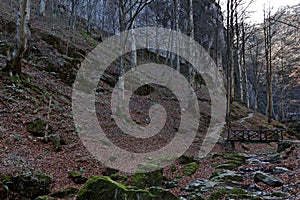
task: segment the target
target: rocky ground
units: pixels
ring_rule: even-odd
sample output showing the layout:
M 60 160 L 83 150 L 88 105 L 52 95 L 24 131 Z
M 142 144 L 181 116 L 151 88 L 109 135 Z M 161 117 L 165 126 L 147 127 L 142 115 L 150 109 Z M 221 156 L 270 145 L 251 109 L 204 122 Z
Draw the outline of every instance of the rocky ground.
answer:
M 125 185 L 130 185 L 144 189 L 153 186 L 167 189 L 173 194 L 184 199 L 200 199 L 199 196 L 214 199 L 236 197 L 250 198 L 250 196 L 260 197 L 266 199 L 276 199 L 280 198 L 293 199 L 299 198 L 299 150 L 300 144 L 296 142 L 286 146 L 281 152 L 277 152 L 277 143 L 265 144 L 235 144 L 235 151 L 221 139 L 210 154 L 206 158 L 198 159 L 195 155 L 201 145 L 201 132 L 207 128 L 202 125 L 199 129 L 199 135 L 184 157 L 180 158 L 176 162 L 154 176 L 149 175 L 128 175 L 108 169 L 96 160 L 92 156 L 85 148 L 77 134 L 72 120 L 71 101 L 71 88 L 54 77 L 31 66 L 27 65 L 24 69 L 24 79 L 1 76 L 0 85 L 1 94 L 0 99 L 0 155 L 1 159 L 0 172 L 2 176 L 2 196 L 8 194 L 8 199 L 27 199 L 23 197 L 31 197 L 32 193 L 27 193 L 23 191 L 34 191 L 32 187 L 44 183 L 45 188 L 34 195 L 56 195 L 56 191 L 73 188 L 72 194 L 76 196 L 77 190 L 82 188 L 87 178 L 96 175 L 108 175 L 114 180 Z M 254 113 L 238 104 L 235 104 L 232 118 L 236 118 L 232 127 L 241 128 L 261 128 L 267 120 L 264 116 Z M 50 137 L 48 142 L 45 141 L 43 133 L 37 129 L 30 128 L 30 124 L 34 127 L 39 127 L 37 118 L 46 123 L 41 125 L 42 129 L 48 124 Z M 119 145 L 128 147 L 134 142 L 121 135 L 112 137 Z M 137 106 L 133 111 L 133 115 L 141 124 L 146 123 L 146 117 L 136 111 L 142 109 Z M 151 99 L 156 95 L 154 91 L 137 102 Z M 164 106 L 171 108 L 176 104 L 175 99 L 173 103 L 168 101 Z M 38 177 L 48 178 L 40 180 L 34 174 L 41 173 L 46 174 Z M 158 140 L 166 143 L 169 138 L 164 136 Z M 176 124 L 170 123 L 169 128 L 173 129 Z M 114 134 L 114 124 L 109 127 Z M 64 197 L 60 199 L 71 199 L 76 197 Z M 278 127 L 279 123 L 273 122 L 273 126 Z M 156 142 L 154 146 L 155 149 L 160 145 Z M 101 97 L 103 104 L 105 104 L 105 98 Z M 138 149 L 147 147 L 142 144 Z M 157 180 L 152 177 L 162 177 Z M 194 154 L 194 158 L 188 157 Z

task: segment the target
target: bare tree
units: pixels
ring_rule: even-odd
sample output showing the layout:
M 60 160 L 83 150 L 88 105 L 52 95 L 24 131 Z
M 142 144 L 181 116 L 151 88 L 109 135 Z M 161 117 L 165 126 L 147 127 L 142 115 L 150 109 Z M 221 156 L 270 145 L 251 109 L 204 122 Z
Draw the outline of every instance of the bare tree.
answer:
M 272 85 L 273 87 L 272 80 L 272 43 L 271 22 L 270 7 L 267 14 L 267 16 L 266 17 L 266 12 L 264 9 L 264 30 L 265 50 L 266 69 L 267 85 L 267 104 L 266 111 L 268 118 L 268 123 L 270 124 L 273 117 L 273 100 Z
M 16 45 L 12 54 L 8 56 L 7 63 L 6 67 L 5 67 L 4 71 L 8 71 L 11 75 L 13 74 L 17 74 L 17 75 L 21 73 L 22 60 L 25 53 L 27 49 L 27 45 L 28 39 L 30 36 L 30 0 L 19 0 L 19 7 L 17 15 L 16 40 Z

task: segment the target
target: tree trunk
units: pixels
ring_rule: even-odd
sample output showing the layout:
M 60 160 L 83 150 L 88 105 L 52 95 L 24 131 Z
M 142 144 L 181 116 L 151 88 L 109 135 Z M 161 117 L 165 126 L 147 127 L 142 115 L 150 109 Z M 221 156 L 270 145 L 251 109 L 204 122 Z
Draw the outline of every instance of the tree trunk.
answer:
M 226 87 L 227 93 L 227 97 L 226 116 L 226 124 L 228 129 L 232 128 L 231 127 L 230 118 L 231 109 L 232 89 L 232 52 L 232 29 L 231 22 L 232 16 L 231 11 L 232 5 L 231 7 L 232 2 L 231 0 L 227 0 L 227 54 L 226 52 L 227 62 L 226 72 L 227 80 Z
M 40 0 L 39 7 L 39 15 L 41 16 L 45 16 L 46 4 L 46 0 Z
M 73 31 L 74 29 L 75 31 L 76 26 L 76 22 L 77 8 L 77 0 L 71 0 L 71 15 L 69 21 L 69 25 Z
M 4 71 L 8 71 L 11 75 L 16 74 L 17 75 L 21 73 L 21 67 L 23 56 L 27 49 L 27 43 L 28 39 L 30 36 L 30 0 L 19 0 L 19 8 L 17 16 L 16 38 L 16 45 L 12 55 L 9 55 L 7 62 L 7 64 L 4 70 Z
M 264 29 L 265 49 L 265 53 L 266 65 L 267 89 L 267 100 L 266 113 L 268 117 L 268 123 L 270 124 L 273 117 L 273 106 L 272 87 L 272 65 L 271 38 L 271 28 L 270 9 L 268 12 L 268 17 L 267 19 L 264 12 Z
M 190 60 L 194 59 L 192 43 L 194 39 L 194 20 L 193 13 L 194 15 L 193 6 L 193 0 L 189 0 L 189 38 L 190 36 L 189 52 Z M 192 73 L 192 67 L 190 63 L 188 66 L 188 80 L 190 84 L 192 80 L 191 81 Z
M 132 29 L 131 40 L 131 46 L 130 61 L 130 65 L 131 69 L 134 69 L 137 65 L 137 59 L 136 42 L 135 34 L 134 30 L 133 30 Z M 130 13 L 130 19 L 134 18 L 133 17 L 134 7 L 133 4 L 134 6 L 134 0 L 130 0 L 130 8 L 131 6 Z M 135 23 L 133 20 L 132 24 L 133 23 L 132 27 L 133 29 L 135 28 Z
M 92 7 L 92 0 L 88 0 L 87 3 L 87 34 L 91 34 L 91 26 L 92 10 L 93 10 Z

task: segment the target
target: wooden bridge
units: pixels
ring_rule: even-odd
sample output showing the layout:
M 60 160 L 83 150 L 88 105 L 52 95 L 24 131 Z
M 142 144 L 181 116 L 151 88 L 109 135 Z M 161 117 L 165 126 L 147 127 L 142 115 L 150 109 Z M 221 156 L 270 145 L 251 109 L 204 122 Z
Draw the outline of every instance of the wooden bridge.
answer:
M 261 129 L 257 130 L 228 130 L 227 141 L 232 141 L 232 142 L 236 141 L 241 142 L 247 142 L 262 143 L 279 142 L 283 140 L 283 134 L 285 130 L 283 129 Z

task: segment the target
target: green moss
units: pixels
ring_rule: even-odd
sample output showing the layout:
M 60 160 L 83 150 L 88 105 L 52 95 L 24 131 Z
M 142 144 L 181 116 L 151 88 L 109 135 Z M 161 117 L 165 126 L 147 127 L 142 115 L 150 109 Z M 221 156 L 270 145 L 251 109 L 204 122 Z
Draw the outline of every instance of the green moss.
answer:
M 115 200 L 113 199 L 122 200 L 162 200 L 164 199 L 177 200 L 178 198 L 174 196 L 166 190 L 158 188 L 154 189 L 154 188 L 147 190 L 131 188 L 124 185 L 116 182 L 112 180 L 108 177 L 102 176 L 103 177 L 96 176 L 89 179 L 84 186 L 78 193 L 77 200 L 85 200 L 104 199 Z
M 128 177 L 124 175 L 114 174 L 113 174 L 109 176 L 112 180 L 117 181 L 126 181 Z
M 228 162 L 219 163 L 215 164 L 212 164 L 212 167 L 217 168 L 219 168 L 231 170 L 235 169 L 240 166 L 240 165 L 234 162 L 230 161 Z
M 35 135 L 35 136 L 44 137 L 45 135 L 46 128 L 47 122 L 39 118 L 36 118 L 34 121 L 27 124 L 27 128 L 28 132 L 29 132 Z
M 133 175 L 133 185 L 139 188 L 145 188 L 147 183 L 147 178 L 146 174 L 141 173 L 137 173 Z
M 3 183 L 11 182 L 11 178 L 10 175 L 6 174 L 4 174 L 3 176 L 2 174 L 1 181 Z
M 178 200 L 178 198 L 176 196 L 169 192 L 159 187 L 152 187 L 147 190 L 157 198 L 154 199 L 169 200 Z
M 245 189 L 238 188 L 234 188 L 229 192 L 232 194 L 238 195 L 242 195 L 247 194 L 247 191 L 243 190 Z
M 171 168 L 171 172 L 174 172 L 178 169 L 177 168 L 174 164 Z
M 52 197 L 60 198 L 71 197 L 75 196 L 77 194 L 78 190 L 77 188 L 69 187 L 67 188 L 66 189 L 57 191 L 51 194 Z
M 40 196 L 34 199 L 35 200 L 55 200 L 57 199 L 47 196 Z
M 211 180 L 214 181 L 235 181 L 239 182 L 243 181 L 243 176 L 232 171 L 228 170 L 223 170 L 214 172 L 213 173 L 211 177 Z
M 214 154 L 213 153 L 212 158 L 221 157 L 225 159 L 230 160 L 226 163 L 233 163 L 237 165 L 241 165 L 246 163 L 246 156 L 243 154 Z
M 199 167 L 199 164 L 195 162 L 191 162 L 193 163 L 186 164 L 184 167 L 183 171 L 186 176 L 190 176 L 190 175 L 194 174 Z
M 155 171 L 147 173 L 137 173 L 133 175 L 133 182 L 134 186 L 138 187 L 139 188 L 144 188 L 147 186 L 158 186 L 162 185 L 164 177 L 163 172 L 162 170 L 159 170 Z
M 213 192 L 212 192 L 209 198 L 207 199 L 210 200 L 217 200 L 222 199 L 226 196 L 227 192 L 226 190 L 221 190 Z
M 87 180 L 87 178 L 83 176 L 78 172 L 74 171 L 70 171 L 69 173 L 69 177 L 74 183 L 78 184 L 82 184 L 86 182 Z
M 116 182 L 112 180 L 108 177 L 102 176 L 103 177 L 96 176 L 91 178 L 85 183 L 85 184 L 83 188 L 79 191 L 77 196 L 77 200 L 91 200 L 99 198 L 99 196 L 101 196 L 106 197 L 102 199 L 114 199 L 114 195 L 113 191 L 116 191 L 116 193 L 123 193 L 127 192 L 127 190 L 125 186 Z
M 179 158 L 178 159 L 178 160 L 180 164 L 185 164 L 183 165 L 187 164 L 192 163 L 197 161 L 191 156 L 188 156 L 184 155 Z
M 179 180 L 184 176 L 182 175 L 176 175 L 175 178 Z

